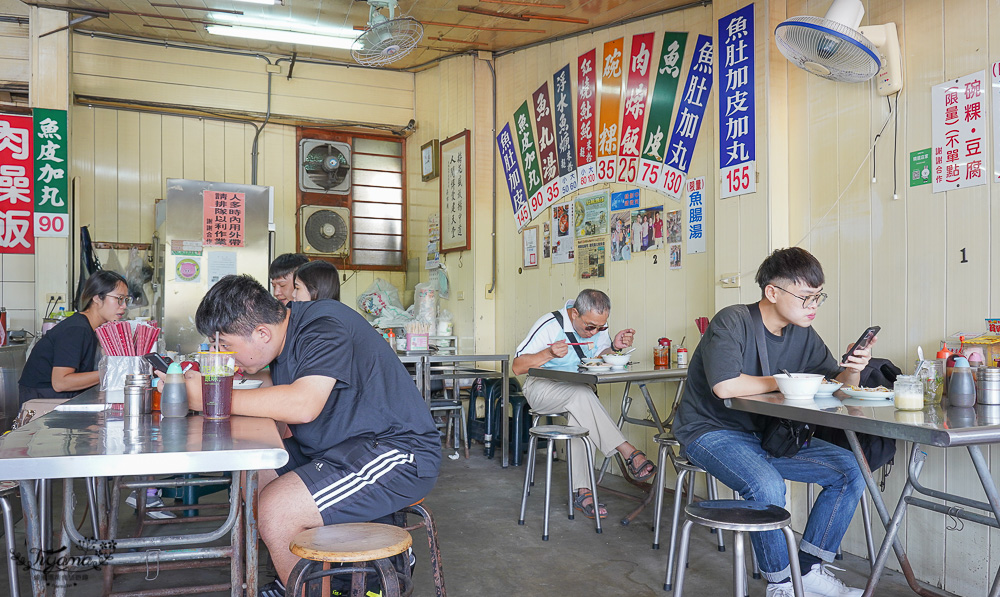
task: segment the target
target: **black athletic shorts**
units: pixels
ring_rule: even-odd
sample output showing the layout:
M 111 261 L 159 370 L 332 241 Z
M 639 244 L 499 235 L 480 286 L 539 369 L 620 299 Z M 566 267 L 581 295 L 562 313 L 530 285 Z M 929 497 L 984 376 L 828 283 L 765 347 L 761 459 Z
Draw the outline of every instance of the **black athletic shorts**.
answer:
M 368 522 L 393 513 L 420 500 L 428 494 L 437 478 L 418 477 L 413 454 L 372 441 L 366 442 L 360 450 L 353 450 L 348 462 L 334 462 L 324 459 L 309 459 L 294 438 L 284 439 L 285 448 L 289 455 L 289 462 L 276 472 L 280 475 L 293 471 L 303 480 L 321 515 L 325 525 L 355 522 Z

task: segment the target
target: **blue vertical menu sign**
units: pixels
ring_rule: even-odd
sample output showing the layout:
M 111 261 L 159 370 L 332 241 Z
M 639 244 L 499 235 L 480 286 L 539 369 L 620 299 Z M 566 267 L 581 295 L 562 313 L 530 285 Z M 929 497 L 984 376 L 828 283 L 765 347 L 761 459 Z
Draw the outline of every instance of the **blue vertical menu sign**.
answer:
M 713 55 L 712 37 L 705 35 L 698 35 L 694 54 L 675 121 L 665 155 L 665 161 L 661 171 L 661 180 L 658 185 L 664 194 L 679 201 L 684 187 L 684 182 L 692 160 L 697 139 L 704 116 L 712 85 Z
M 721 189 L 720 198 L 724 198 L 756 192 L 755 139 L 754 14 L 754 4 L 750 4 L 720 19 L 718 25 L 720 45 L 718 54 L 719 92 L 719 136 Z
M 521 177 L 510 127 L 508 122 L 497 137 L 497 143 L 501 158 L 517 226 L 519 233 L 531 220 L 530 211 L 528 205 L 528 200 Z
M 564 196 L 577 190 L 578 186 L 576 167 L 576 156 L 574 139 L 572 101 L 569 63 L 555 74 L 553 83 L 556 139 L 560 180 L 559 184 L 560 195 Z

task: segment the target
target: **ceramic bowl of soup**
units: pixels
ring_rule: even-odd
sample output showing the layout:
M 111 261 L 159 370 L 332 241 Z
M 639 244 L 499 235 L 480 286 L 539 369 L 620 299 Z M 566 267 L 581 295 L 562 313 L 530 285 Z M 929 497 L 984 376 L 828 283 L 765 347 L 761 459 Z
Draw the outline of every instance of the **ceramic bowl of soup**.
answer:
M 816 394 L 820 387 L 824 378 L 822 374 L 793 373 L 789 376 L 782 373 L 773 375 L 776 381 L 780 391 L 787 400 L 795 400 L 812 399 Z

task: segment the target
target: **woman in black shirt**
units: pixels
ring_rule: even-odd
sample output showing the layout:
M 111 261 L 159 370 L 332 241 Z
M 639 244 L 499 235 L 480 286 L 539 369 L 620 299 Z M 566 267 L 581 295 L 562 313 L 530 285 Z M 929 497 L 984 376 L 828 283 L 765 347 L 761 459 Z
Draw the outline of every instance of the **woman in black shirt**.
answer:
M 308 301 L 324 299 L 340 300 L 340 280 L 338 271 L 334 265 L 324 261 L 312 261 L 300 266 L 294 274 L 294 288 L 291 300 L 298 301 Z
M 107 322 L 120 320 L 124 315 L 131 300 L 125 279 L 115 272 L 103 270 L 94 274 L 86 281 L 81 296 L 81 310 L 56 325 L 39 340 L 29 355 L 19 382 L 19 400 L 22 404 L 27 400 L 35 398 L 69 398 L 99 383 L 96 359 L 99 342 L 94 329 Z

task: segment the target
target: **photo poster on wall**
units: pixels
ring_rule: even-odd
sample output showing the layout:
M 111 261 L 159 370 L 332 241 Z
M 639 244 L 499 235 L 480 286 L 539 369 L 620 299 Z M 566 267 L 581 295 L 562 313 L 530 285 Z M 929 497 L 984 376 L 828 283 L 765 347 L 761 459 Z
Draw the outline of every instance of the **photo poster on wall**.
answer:
M 643 209 L 631 211 L 632 245 L 631 249 L 633 253 L 662 249 L 664 241 L 664 229 L 663 206 L 656 206 Z
M 932 87 L 932 146 L 934 165 L 932 188 L 934 193 L 987 184 L 985 148 L 987 144 L 985 105 L 987 101 L 985 69 Z
M 551 206 L 553 236 L 551 253 L 553 264 L 569 263 L 574 260 L 574 238 L 575 232 L 573 227 L 574 217 L 574 202 L 569 202 Z
M 667 148 L 664 165 L 661 170 L 661 192 L 676 200 L 680 200 L 684 181 L 692 160 L 697 139 L 710 95 L 713 79 L 713 48 L 711 36 L 699 35 L 686 82 L 683 89 L 681 101 Z
M 428 216 L 428 238 L 427 253 L 425 263 L 425 269 L 434 269 L 440 267 L 441 262 L 439 246 L 440 236 L 440 221 L 439 214 L 435 213 Z
M 669 244 L 669 269 L 680 269 L 682 264 L 682 249 L 680 243 Z
M 579 242 L 577 248 L 576 263 L 577 277 L 583 280 L 587 280 L 597 278 L 603 278 L 605 275 L 605 240 L 602 236 L 601 238 L 588 240 Z
M 611 213 L 611 261 L 626 261 L 631 260 L 632 232 L 632 226 L 631 211 L 620 211 Z
M 580 195 L 575 199 L 574 213 L 575 217 L 575 234 L 577 238 L 582 238 L 608 234 L 609 198 L 609 193 L 607 189 Z
M 551 243 L 550 240 L 550 224 L 547 220 L 543 222 L 542 245 L 542 254 L 543 258 L 550 258 Z
M 721 188 L 720 199 L 756 192 L 755 140 L 756 136 L 755 118 L 754 21 L 754 4 L 752 3 L 718 20 L 718 30 L 720 45 L 718 54 L 718 74 L 720 82 L 718 103 L 719 109 L 719 142 Z

